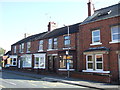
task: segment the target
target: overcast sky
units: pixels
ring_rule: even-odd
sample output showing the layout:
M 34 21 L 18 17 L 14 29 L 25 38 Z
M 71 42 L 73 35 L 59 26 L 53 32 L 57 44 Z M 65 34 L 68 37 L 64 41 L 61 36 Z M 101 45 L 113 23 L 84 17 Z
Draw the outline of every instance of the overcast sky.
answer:
M 35 34 L 47 31 L 47 26 L 49 21 L 53 21 L 57 23 L 58 25 L 58 27 L 63 27 L 64 23 L 66 25 L 76 24 L 74 23 L 82 22 L 87 16 L 87 4 L 88 0 L 0 0 L 0 47 L 1 47 L 7 50 L 7 51 L 11 49 L 11 44 L 13 44 L 19 40 L 23 39 L 24 37 L 24 33 Z M 120 0 L 92 0 L 95 6 L 95 8 L 96 10 L 102 8 L 107 7 L 111 5 L 117 4 Z

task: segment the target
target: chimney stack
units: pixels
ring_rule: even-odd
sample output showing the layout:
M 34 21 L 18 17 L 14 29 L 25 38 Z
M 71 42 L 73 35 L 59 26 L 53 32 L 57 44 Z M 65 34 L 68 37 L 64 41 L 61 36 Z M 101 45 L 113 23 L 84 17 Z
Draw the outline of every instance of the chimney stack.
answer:
M 94 13 L 95 9 L 94 4 L 92 4 L 92 0 L 88 0 L 90 1 L 86 4 L 88 4 L 88 16 L 90 16 Z
M 48 31 L 52 31 L 52 30 L 56 29 L 57 26 L 56 23 L 52 22 L 49 22 L 48 25 Z
M 88 4 L 87 2 L 88 6 L 88 16 L 91 16 L 91 0 L 89 0 Z

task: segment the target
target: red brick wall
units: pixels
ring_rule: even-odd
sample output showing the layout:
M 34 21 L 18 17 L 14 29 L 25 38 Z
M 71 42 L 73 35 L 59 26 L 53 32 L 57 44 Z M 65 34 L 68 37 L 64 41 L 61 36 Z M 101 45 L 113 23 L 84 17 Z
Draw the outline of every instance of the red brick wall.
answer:
M 119 47 L 120 43 L 112 44 L 108 43 L 111 42 L 111 25 L 117 24 L 118 22 L 119 19 L 120 21 L 120 17 L 117 17 L 113 18 L 107 19 L 99 21 L 98 21 L 83 25 L 80 26 L 80 33 L 79 44 L 80 42 L 79 47 L 80 45 L 79 49 L 80 57 L 79 55 L 80 61 L 79 69 L 81 70 L 86 68 L 86 58 L 84 54 L 83 56 L 83 51 L 89 49 L 91 47 L 101 47 L 101 46 L 105 47 L 110 48 L 110 52 L 109 55 L 104 55 L 104 70 L 108 70 L 111 71 L 112 77 L 113 80 L 117 80 L 118 78 L 118 55 L 116 54 L 116 50 L 118 50 L 118 45 Z M 91 29 L 95 29 L 93 28 L 100 28 L 100 36 L 102 45 L 89 46 L 91 45 L 89 44 L 92 44 L 92 33 Z

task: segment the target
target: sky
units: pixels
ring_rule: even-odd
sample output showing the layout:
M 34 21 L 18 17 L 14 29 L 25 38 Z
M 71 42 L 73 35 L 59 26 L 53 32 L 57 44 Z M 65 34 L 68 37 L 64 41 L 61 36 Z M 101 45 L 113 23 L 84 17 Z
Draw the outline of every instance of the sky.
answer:
M 81 22 L 87 18 L 87 4 L 89 0 L 0 0 L 0 47 L 1 47 L 7 51 L 8 51 L 11 49 L 11 45 L 20 40 L 24 38 L 24 34 L 27 33 L 32 35 L 35 34 L 41 33 L 47 31 L 47 26 L 49 21 L 53 21 L 53 22 L 57 23 L 58 27 L 63 27 L 64 23 L 66 25 L 70 25 Z M 110 6 L 118 3 L 120 0 L 92 0 L 92 4 L 93 2 L 96 10 L 102 8 Z

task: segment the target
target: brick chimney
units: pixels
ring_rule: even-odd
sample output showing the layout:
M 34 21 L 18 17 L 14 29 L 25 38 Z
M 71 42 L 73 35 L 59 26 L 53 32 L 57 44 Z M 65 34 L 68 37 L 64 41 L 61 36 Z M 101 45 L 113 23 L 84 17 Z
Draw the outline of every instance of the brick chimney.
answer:
M 91 16 L 91 0 L 89 0 L 88 4 L 87 2 L 88 6 L 88 16 Z
M 52 22 L 49 22 L 48 25 L 48 31 L 52 31 L 52 30 L 56 29 L 57 26 L 56 23 Z
M 90 1 L 86 4 L 88 4 L 88 16 L 90 16 L 94 13 L 95 9 L 94 4 L 92 4 L 92 0 L 88 0 Z

